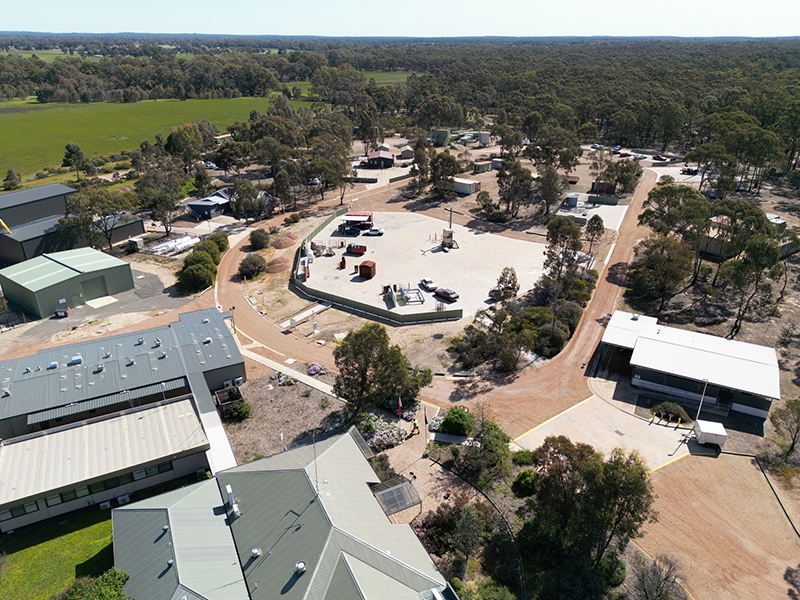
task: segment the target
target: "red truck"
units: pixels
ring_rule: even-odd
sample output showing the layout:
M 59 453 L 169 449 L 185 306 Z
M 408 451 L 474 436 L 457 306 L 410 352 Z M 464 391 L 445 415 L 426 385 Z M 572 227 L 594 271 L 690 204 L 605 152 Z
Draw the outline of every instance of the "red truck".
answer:
M 368 248 L 364 245 L 352 244 L 348 244 L 346 250 L 347 253 L 358 255 L 364 255 Z

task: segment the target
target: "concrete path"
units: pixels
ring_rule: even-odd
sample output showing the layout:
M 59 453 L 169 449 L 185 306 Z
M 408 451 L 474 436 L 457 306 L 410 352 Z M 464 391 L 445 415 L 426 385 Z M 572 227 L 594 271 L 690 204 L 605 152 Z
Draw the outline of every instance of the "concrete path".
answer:
M 239 347 L 242 355 L 282 373 L 286 374 L 309 386 L 322 392 L 332 397 L 336 397 L 333 392 L 332 386 L 304 373 L 299 372 L 289 368 L 285 365 L 269 359 L 249 350 L 245 347 Z
M 638 450 L 649 470 L 654 470 L 690 453 L 690 449 L 683 439 L 686 430 L 675 425 L 659 425 L 658 420 L 651 422 L 617 409 L 595 395 L 586 400 L 554 417 L 516 439 L 516 443 L 525 448 L 533 450 L 541 445 L 546 437 L 564 435 L 574 442 L 582 442 L 590 444 L 597 450 L 607 455 L 617 446 L 629 451 Z

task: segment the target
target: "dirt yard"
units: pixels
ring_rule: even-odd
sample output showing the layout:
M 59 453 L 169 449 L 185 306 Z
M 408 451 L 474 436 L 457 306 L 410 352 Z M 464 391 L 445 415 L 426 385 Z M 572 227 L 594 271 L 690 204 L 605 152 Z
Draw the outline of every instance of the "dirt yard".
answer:
M 652 476 L 657 497 L 658 522 L 645 527 L 646 535 L 637 542 L 650 555 L 665 554 L 680 558 L 686 577 L 686 585 L 696 600 L 757 600 L 786 597 L 787 585 L 783 578 L 786 568 L 796 568 L 800 562 L 800 539 L 792 528 L 759 468 L 751 458 L 723 454 L 717 458 L 689 457 L 683 458 L 655 472 Z

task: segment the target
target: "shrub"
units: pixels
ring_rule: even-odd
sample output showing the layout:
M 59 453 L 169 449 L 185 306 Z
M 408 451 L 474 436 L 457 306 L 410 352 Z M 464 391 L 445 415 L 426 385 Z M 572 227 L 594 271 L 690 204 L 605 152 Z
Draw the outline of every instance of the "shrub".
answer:
M 523 497 L 530 496 L 534 494 L 538 485 L 539 476 L 534 470 L 528 469 L 519 473 L 511 487 L 517 497 Z
M 535 350 L 538 355 L 547 358 L 557 355 L 563 348 L 569 337 L 569 333 L 564 325 L 557 321 L 553 323 L 546 324 L 539 328 L 538 335 L 535 345 Z
M 225 406 L 224 411 L 225 418 L 231 421 L 240 422 L 250 417 L 252 412 L 252 408 L 250 404 L 244 400 L 239 401 Z
M 208 239 L 216 244 L 221 254 L 229 248 L 229 243 L 228 234 L 225 232 L 217 232 L 211 235 L 210 235 Z
M 269 234 L 265 230 L 261 229 L 255 229 L 250 233 L 249 238 L 250 245 L 252 250 L 260 250 L 268 247 L 269 243 Z
M 442 422 L 439 426 L 439 431 L 446 434 L 461 436 L 467 436 L 469 432 L 473 430 L 475 425 L 475 417 L 465 409 L 455 407 L 450 409 Z
M 384 452 L 375 456 L 371 461 L 372 468 L 381 482 L 385 481 L 396 475 L 396 473 L 389 463 L 388 457 Z
M 216 266 L 220 263 L 221 255 L 219 248 L 215 242 L 208 239 L 198 243 L 194 247 L 194 252 L 203 251 L 207 252 L 212 259 Z
M 657 414 L 661 412 L 674 415 L 676 417 L 680 418 L 682 422 L 687 422 L 692 420 L 684 408 L 675 402 L 669 401 L 662 401 L 651 408 L 653 414 Z
M 534 453 L 531 450 L 523 449 L 512 454 L 512 462 L 516 465 L 523 465 L 527 466 L 536 464 L 535 463 Z
M 241 261 L 239 268 L 239 274 L 242 278 L 251 279 L 255 278 L 265 271 L 267 265 L 265 260 L 261 255 L 255 254 L 250 254 Z
M 290 225 L 298 222 L 304 218 L 305 216 L 303 212 L 298 212 L 284 218 L 284 224 Z
M 213 285 L 214 279 L 214 274 L 201 264 L 196 264 L 180 270 L 177 275 L 177 286 L 179 291 L 184 294 L 188 294 L 203 290 Z
M 627 573 L 625 564 L 614 554 L 607 554 L 602 557 L 595 571 L 601 577 L 608 587 L 612 588 L 617 587 L 625 581 Z
M 217 268 L 211 256 L 204 250 L 193 250 L 184 260 L 183 267 L 186 268 L 196 265 L 202 265 L 214 275 L 217 273 Z

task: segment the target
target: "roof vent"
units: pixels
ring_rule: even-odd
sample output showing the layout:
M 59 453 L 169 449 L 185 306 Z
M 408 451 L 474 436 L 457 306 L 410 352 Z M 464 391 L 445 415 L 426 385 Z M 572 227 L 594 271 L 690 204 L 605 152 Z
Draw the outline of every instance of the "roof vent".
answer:
M 144 339 L 142 338 L 138 338 L 137 343 L 139 345 L 143 345 L 144 343 Z
M 166 532 L 169 530 L 169 525 L 164 525 L 162 528 L 163 531 Z
M 212 342 L 212 338 L 210 337 L 206 337 L 203 341 L 204 344 L 211 344 Z
M 173 559 L 169 559 L 167 562 L 168 567 L 169 566 L 172 566 L 174 564 L 174 560 Z
M 256 547 L 251 550 L 252 557 L 255 558 L 256 558 L 262 555 L 262 553 L 261 549 Z
M 638 321 L 640 315 L 636 313 L 635 312 L 632 316 L 632 320 L 634 321 Z
M 162 351 L 160 357 L 162 359 L 167 357 L 167 353 L 166 351 Z
M 31 368 L 29 367 L 25 367 L 23 374 L 26 374 L 31 372 Z
M 104 363 L 99 363 L 97 366 L 97 371 L 103 371 L 104 369 Z
M 298 575 L 302 575 L 306 570 L 306 565 L 304 561 L 298 561 L 295 566 L 295 573 Z
M 233 494 L 232 487 L 231 485 L 226 485 L 226 491 L 227 499 L 229 507 L 232 507 L 235 503 Z
M 161 345 L 161 341 L 159 337 L 156 337 L 155 340 L 155 347 L 160 347 Z
M 210 318 L 204 318 L 202 321 L 202 323 L 207 324 L 210 322 L 209 319 Z
M 232 511 L 235 518 L 237 518 L 241 516 L 241 512 L 239 508 L 238 504 L 234 503 L 232 507 Z

